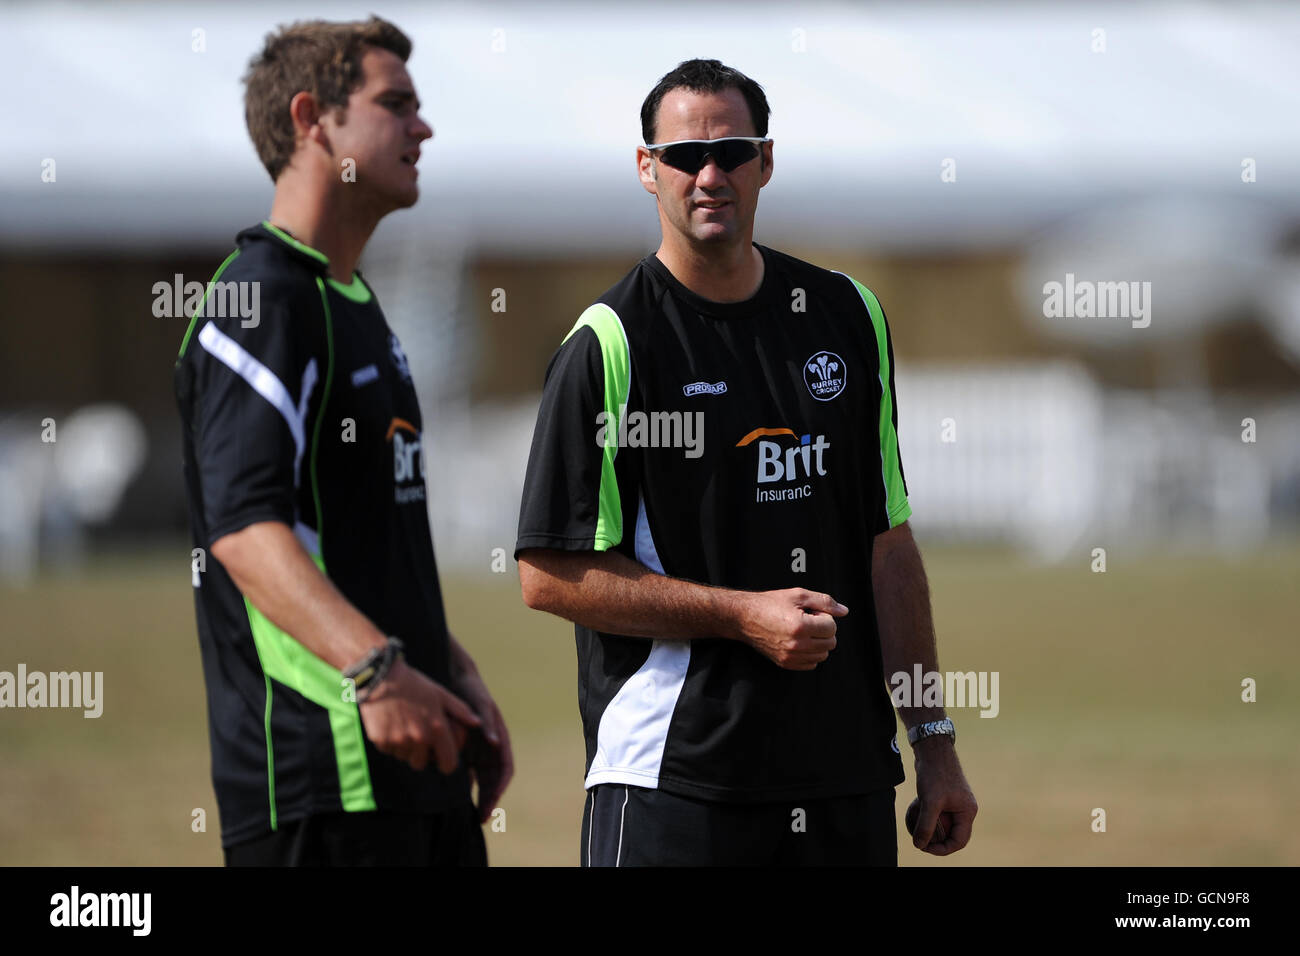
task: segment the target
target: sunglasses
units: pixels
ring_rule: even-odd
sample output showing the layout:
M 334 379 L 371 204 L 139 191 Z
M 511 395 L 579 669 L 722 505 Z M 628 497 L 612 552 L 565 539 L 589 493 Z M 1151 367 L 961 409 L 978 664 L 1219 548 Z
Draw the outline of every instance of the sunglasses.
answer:
M 686 140 L 646 145 L 646 149 L 652 151 L 663 150 L 659 157 L 662 162 L 686 173 L 694 175 L 704 167 L 708 157 L 712 157 L 722 171 L 729 173 L 759 155 L 759 144 L 771 141 L 765 137 L 723 137 L 710 140 Z

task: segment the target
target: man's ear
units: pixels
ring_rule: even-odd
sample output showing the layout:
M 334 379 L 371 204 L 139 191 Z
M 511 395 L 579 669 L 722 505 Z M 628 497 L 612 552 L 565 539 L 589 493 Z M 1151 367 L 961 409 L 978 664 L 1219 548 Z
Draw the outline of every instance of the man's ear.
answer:
M 314 95 L 306 91 L 299 91 L 291 99 L 289 106 L 290 119 L 294 126 L 296 137 L 308 135 L 312 127 L 319 125 L 321 117 L 321 111 Z
M 637 146 L 637 153 L 638 175 L 644 189 L 649 193 L 657 196 L 657 180 L 654 160 L 649 151 L 642 146 Z
M 305 91 L 300 91 L 291 99 L 289 111 L 294 130 L 295 151 L 302 142 L 309 141 L 329 150 L 329 134 L 322 120 L 329 117 L 340 123 L 345 112 L 340 109 L 329 109 L 323 110 L 314 95 Z
M 764 186 L 770 181 L 773 170 L 772 143 L 768 142 L 760 145 L 761 182 L 760 187 Z

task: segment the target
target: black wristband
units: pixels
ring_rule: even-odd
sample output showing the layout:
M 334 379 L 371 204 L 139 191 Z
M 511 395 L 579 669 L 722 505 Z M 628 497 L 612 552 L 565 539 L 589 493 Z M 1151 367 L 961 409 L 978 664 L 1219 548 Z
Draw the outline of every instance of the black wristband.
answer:
M 404 645 L 399 639 L 390 637 L 384 646 L 374 648 L 359 661 L 343 671 L 343 676 L 352 680 L 357 703 L 364 702 L 387 676 L 396 660 L 403 657 Z

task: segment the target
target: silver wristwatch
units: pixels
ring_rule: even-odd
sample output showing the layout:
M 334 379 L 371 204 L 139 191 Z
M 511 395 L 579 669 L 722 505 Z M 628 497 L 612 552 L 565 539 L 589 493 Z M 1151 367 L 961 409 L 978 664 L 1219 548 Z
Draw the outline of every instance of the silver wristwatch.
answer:
M 944 719 L 921 723 L 909 729 L 907 733 L 908 742 L 914 745 L 920 740 L 931 736 L 946 735 L 955 743 L 955 728 L 951 719 L 945 717 Z

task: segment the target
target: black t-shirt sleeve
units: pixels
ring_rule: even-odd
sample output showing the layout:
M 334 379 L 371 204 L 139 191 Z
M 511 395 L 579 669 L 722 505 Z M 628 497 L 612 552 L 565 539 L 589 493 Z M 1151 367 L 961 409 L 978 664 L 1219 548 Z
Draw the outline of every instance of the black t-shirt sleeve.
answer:
M 606 422 L 606 375 L 601 343 L 593 327 L 579 326 L 554 355 L 549 365 L 532 442 L 524 484 L 515 554 L 527 548 L 548 548 L 573 551 L 609 549 L 621 541 L 621 513 L 612 472 L 613 449 L 603 447 L 601 428 L 606 425 L 612 442 L 617 422 Z
M 196 368 L 193 431 L 195 464 L 203 495 L 204 519 L 211 541 L 262 520 L 278 520 L 292 527 L 296 519 L 297 490 L 302 482 L 310 480 L 306 450 L 310 439 L 307 409 L 312 394 L 320 388 L 326 364 L 299 338 L 296 312 L 310 305 L 284 297 L 261 303 L 257 324 L 247 327 L 241 318 L 199 318 L 194 344 Z
M 864 309 L 871 350 L 875 354 L 878 377 L 879 401 L 870 420 L 871 435 L 863 437 L 880 448 L 880 471 L 876 492 L 879 496 L 877 506 L 872 509 L 872 534 L 880 534 L 907 521 L 912 515 L 903 469 L 898 439 L 898 413 L 894 373 L 895 364 L 891 336 L 885 312 L 874 292 L 850 276 L 845 275 L 854 287 Z
M 878 534 L 897 526 L 908 520 L 912 513 L 909 501 L 898 438 L 898 407 L 895 385 L 895 364 L 891 336 L 884 310 L 880 306 L 878 322 L 873 322 L 878 342 L 882 344 L 879 353 L 882 389 L 878 436 L 880 444 L 882 468 L 882 491 L 886 505 L 876 514 L 877 522 L 874 532 Z

